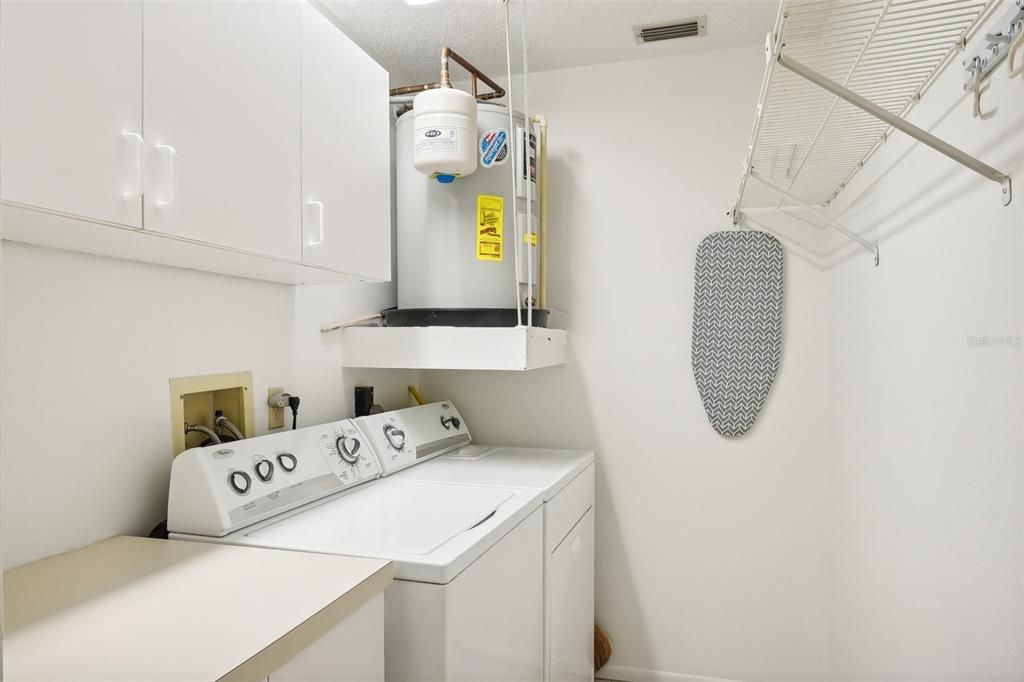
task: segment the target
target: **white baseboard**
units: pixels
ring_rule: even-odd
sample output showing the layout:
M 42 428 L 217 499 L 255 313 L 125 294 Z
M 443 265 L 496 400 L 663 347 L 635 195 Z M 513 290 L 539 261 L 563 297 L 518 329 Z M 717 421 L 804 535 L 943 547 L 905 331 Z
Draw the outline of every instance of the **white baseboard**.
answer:
M 613 680 L 617 682 L 742 682 L 737 680 L 685 674 L 616 665 L 606 665 L 595 675 L 599 679 Z

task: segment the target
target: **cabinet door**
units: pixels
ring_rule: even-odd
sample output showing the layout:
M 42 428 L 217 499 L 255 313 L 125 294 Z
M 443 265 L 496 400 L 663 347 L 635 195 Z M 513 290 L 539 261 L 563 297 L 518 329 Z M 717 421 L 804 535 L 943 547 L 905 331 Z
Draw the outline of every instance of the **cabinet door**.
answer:
M 302 27 L 302 245 L 304 262 L 373 279 L 390 279 L 391 253 L 389 80 L 388 73 L 314 8 L 304 4 Z
M 280 2 L 146 2 L 144 8 L 144 101 L 147 191 L 145 206 L 145 228 L 251 252 L 299 260 L 300 191 L 300 5 Z
M 140 228 L 142 216 L 142 128 L 142 11 L 141 2 L 5 2 L 0 3 L 0 168 L 2 199 Z

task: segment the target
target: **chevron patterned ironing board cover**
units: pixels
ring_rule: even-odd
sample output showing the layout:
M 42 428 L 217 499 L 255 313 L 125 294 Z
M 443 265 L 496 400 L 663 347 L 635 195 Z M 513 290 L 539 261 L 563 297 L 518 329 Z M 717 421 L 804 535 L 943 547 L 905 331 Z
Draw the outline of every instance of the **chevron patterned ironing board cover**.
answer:
M 699 245 L 696 258 L 692 352 L 692 364 L 696 383 L 710 423 L 719 434 L 728 437 L 741 436 L 752 427 L 766 399 L 776 374 L 781 354 L 783 283 L 783 250 L 780 242 L 767 233 L 757 231 L 731 230 L 709 234 Z

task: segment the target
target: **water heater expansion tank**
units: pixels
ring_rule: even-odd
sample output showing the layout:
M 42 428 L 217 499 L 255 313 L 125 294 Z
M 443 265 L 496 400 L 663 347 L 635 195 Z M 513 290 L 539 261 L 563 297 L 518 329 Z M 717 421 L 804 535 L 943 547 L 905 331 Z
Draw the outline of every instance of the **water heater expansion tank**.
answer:
M 421 174 L 418 163 L 420 128 L 416 110 L 404 113 L 396 122 L 397 292 L 399 314 L 414 309 L 432 313 L 419 322 L 397 322 L 401 324 L 424 324 L 425 319 L 437 324 L 493 325 L 497 314 L 514 325 L 516 306 L 524 307 L 534 296 L 538 274 L 536 238 L 527 234 L 527 176 L 530 183 L 530 211 L 534 236 L 538 229 L 538 199 L 535 140 L 531 134 L 527 142 L 525 120 L 521 113 L 513 112 L 511 132 L 508 108 L 494 103 L 475 103 L 474 161 L 479 168 L 471 175 L 461 177 L 450 184 L 441 184 Z M 520 234 L 518 279 L 516 273 L 516 251 L 513 216 L 518 216 Z M 532 258 L 534 290 L 528 287 L 528 258 Z M 512 158 L 511 141 L 513 134 L 518 141 L 516 158 Z M 534 310 L 534 324 L 543 324 L 544 314 Z M 394 324 L 391 316 L 385 315 L 386 324 Z
M 413 99 L 414 135 L 415 139 L 413 164 L 419 172 L 434 178 L 443 183 L 451 183 L 456 178 L 473 173 L 477 169 L 476 143 L 476 100 L 470 93 L 452 88 L 439 88 L 420 93 Z

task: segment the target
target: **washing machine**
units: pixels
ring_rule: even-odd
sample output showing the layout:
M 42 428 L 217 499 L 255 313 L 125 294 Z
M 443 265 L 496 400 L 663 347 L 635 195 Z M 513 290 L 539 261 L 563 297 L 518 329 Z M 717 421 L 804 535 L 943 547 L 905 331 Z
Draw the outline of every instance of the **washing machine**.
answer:
M 544 582 L 545 526 L 543 490 L 530 486 L 486 485 L 409 476 L 419 466 L 471 443 L 468 427 L 450 402 L 440 402 L 408 412 L 385 413 L 353 422 L 348 420 L 183 452 L 173 461 L 169 497 L 168 525 L 170 538 L 388 559 L 393 562 L 395 582 L 384 594 L 387 680 L 542 680 L 544 672 Z M 344 679 L 344 661 L 339 661 L 339 680 Z M 301 576 L 282 576 L 282 580 L 301 580 Z

